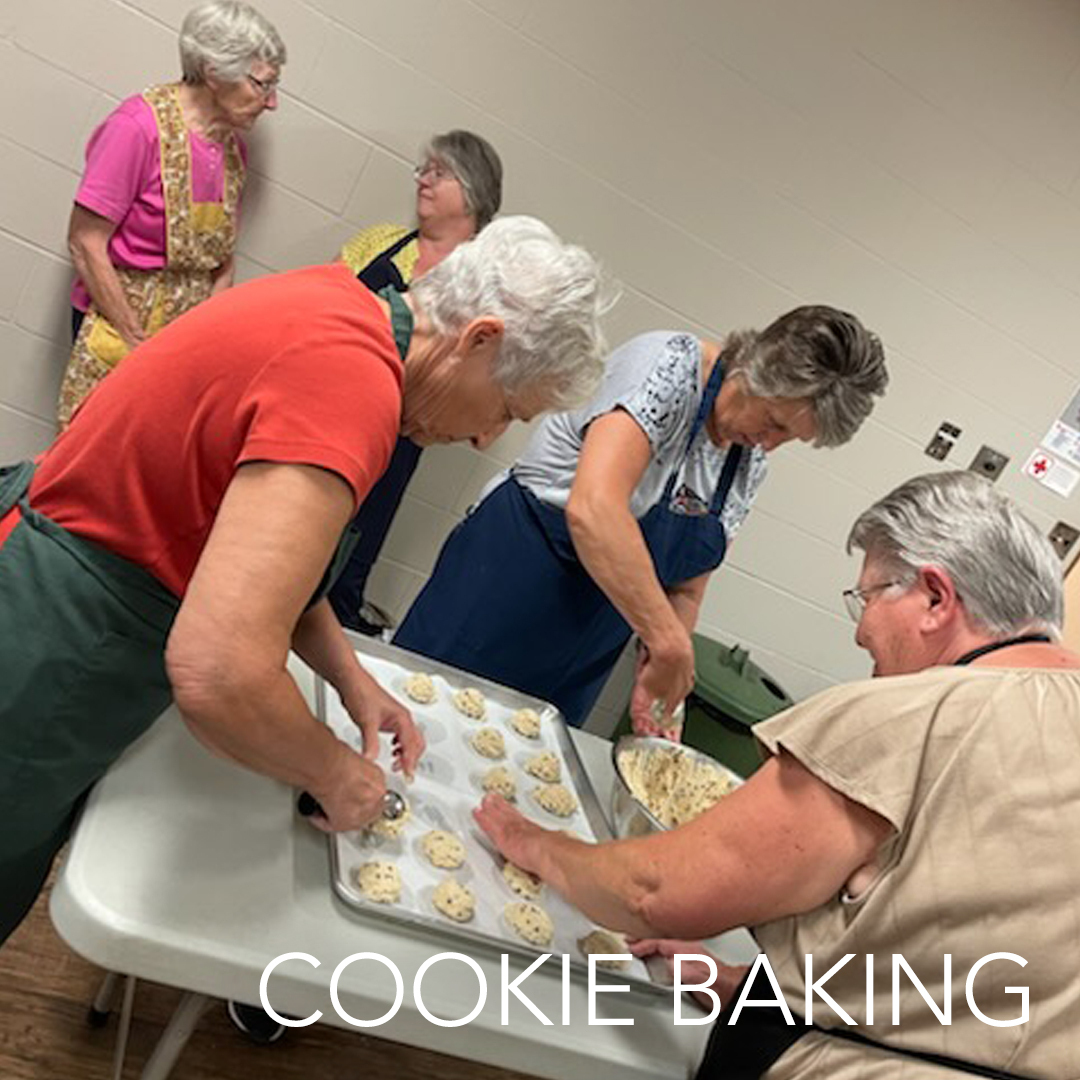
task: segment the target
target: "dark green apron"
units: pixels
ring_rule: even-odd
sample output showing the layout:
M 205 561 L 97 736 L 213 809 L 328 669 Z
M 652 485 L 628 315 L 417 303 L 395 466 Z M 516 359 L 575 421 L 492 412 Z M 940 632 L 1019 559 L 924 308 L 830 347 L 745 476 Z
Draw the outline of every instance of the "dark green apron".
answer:
M 140 736 L 171 703 L 171 689 L 164 666 L 164 648 L 180 602 L 146 571 L 98 545 L 75 536 L 31 508 L 26 497 L 35 467 L 26 462 L 0 471 L 0 519 L 17 505 L 22 516 L 0 549 L 0 942 L 6 939 L 32 905 L 88 791 L 130 743 Z M 390 301 L 395 341 L 403 358 L 412 332 L 411 312 L 395 293 Z M 314 601 L 326 591 L 358 537 L 351 526 L 343 535 Z

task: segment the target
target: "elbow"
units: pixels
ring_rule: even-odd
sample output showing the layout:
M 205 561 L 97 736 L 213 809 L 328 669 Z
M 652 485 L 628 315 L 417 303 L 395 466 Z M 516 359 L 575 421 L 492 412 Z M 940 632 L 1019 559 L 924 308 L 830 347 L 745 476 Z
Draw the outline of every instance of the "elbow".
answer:
M 565 511 L 567 526 L 572 538 L 575 542 L 592 537 L 599 532 L 601 522 L 610 515 L 605 513 L 601 498 L 572 490 Z
M 242 703 L 251 700 L 258 693 L 256 676 L 227 649 L 180 638 L 174 633 L 170 638 L 165 650 L 165 667 L 172 689 L 174 702 L 187 723 L 192 727 L 201 730 L 219 727 L 226 723 L 230 716 L 239 715 Z

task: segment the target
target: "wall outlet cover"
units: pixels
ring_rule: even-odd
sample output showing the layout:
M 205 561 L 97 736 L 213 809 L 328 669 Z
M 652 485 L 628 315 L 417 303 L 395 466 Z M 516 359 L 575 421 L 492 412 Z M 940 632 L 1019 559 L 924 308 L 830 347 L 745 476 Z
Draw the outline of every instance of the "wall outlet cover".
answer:
M 984 445 L 980 449 L 968 469 L 984 476 L 993 481 L 997 479 L 1009 461 L 1009 456 Z

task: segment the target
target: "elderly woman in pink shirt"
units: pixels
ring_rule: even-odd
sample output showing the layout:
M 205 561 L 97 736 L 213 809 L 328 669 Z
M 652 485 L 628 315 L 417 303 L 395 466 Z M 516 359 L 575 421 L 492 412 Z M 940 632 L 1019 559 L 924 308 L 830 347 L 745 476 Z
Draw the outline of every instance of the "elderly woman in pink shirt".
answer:
M 74 347 L 61 388 L 58 417 L 63 428 L 86 395 L 138 343 L 193 306 L 231 284 L 240 194 L 244 182 L 246 152 L 240 133 L 250 130 L 263 111 L 276 108 L 279 72 L 286 59 L 286 49 L 274 26 L 252 7 L 237 0 L 209 0 L 187 13 L 180 31 L 182 82 L 155 86 L 124 101 L 93 133 L 87 148 L 86 165 L 69 224 L 69 247 L 78 277 L 72 289 Z

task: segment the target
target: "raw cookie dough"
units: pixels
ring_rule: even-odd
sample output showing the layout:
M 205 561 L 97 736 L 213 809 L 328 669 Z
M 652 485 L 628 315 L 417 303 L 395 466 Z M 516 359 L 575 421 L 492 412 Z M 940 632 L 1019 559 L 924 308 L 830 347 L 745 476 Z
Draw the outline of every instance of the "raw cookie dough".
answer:
M 732 791 L 736 785 L 720 768 L 692 757 L 674 745 L 670 750 L 653 746 L 637 745 L 625 749 L 618 757 L 618 769 L 633 796 L 641 803 L 666 827 L 671 828 L 694 819 Z
M 558 758 L 553 752 L 545 752 L 529 757 L 524 766 L 525 771 L 531 775 L 546 782 L 556 782 L 560 780 L 561 774 L 561 766 Z
M 493 727 L 484 727 L 475 732 L 469 741 L 475 751 L 485 757 L 495 760 L 505 758 L 505 743 L 502 733 Z
M 454 692 L 452 699 L 456 709 L 470 719 L 482 720 L 486 712 L 486 706 L 484 697 L 481 691 L 475 688 L 464 688 Z
M 545 810 L 554 815 L 561 817 L 570 817 L 576 810 L 578 805 L 574 794 L 561 783 L 538 785 L 531 793 L 535 801 Z
M 406 799 L 404 809 L 400 817 L 391 820 L 381 816 L 368 826 L 367 831 L 376 836 L 387 839 L 395 839 L 400 836 L 406 824 L 411 818 L 411 810 Z
M 484 791 L 491 792 L 501 795 L 509 801 L 516 801 L 516 783 L 512 774 L 506 766 L 495 766 L 485 772 L 481 780 L 481 785 Z
M 509 926 L 521 937 L 529 943 L 540 946 L 547 946 L 553 940 L 554 926 L 549 914 L 541 907 L 534 903 L 522 901 L 507 904 L 504 910 L 504 916 Z
M 437 696 L 434 683 L 430 676 L 424 673 L 413 673 L 405 680 L 404 690 L 408 697 L 419 704 L 430 704 L 436 701 Z
M 502 868 L 502 876 L 511 890 L 518 895 L 531 900 L 539 897 L 543 885 L 539 878 L 511 862 L 507 861 Z
M 510 725 L 518 734 L 531 739 L 539 739 L 541 726 L 540 718 L 537 712 L 530 708 L 522 708 L 514 713 L 510 719 Z
M 578 942 L 579 949 L 586 956 L 593 954 L 624 954 L 629 952 L 625 939 L 620 935 L 602 928 L 596 928 Z M 614 960 L 606 959 L 596 961 L 597 967 L 615 970 L 624 970 L 630 967 L 630 960 Z
M 361 892 L 365 898 L 374 902 L 385 904 L 395 903 L 399 900 L 401 892 L 401 879 L 398 869 L 393 863 L 382 861 L 373 861 L 362 864 L 356 871 L 356 880 Z
M 475 898 L 470 889 L 448 876 L 435 888 L 432 899 L 433 905 L 440 913 L 457 922 L 467 922 L 473 918 L 475 910 Z
M 444 830 L 431 830 L 424 835 L 421 841 L 421 849 L 426 858 L 437 868 L 456 869 L 464 864 L 466 856 L 466 851 L 460 839 L 452 833 Z

